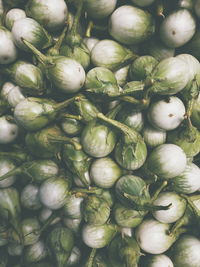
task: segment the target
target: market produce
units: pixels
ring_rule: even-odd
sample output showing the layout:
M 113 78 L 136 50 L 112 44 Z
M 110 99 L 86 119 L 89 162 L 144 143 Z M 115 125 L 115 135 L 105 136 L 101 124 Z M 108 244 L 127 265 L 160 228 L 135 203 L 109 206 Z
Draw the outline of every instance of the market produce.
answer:
M 200 93 L 200 35 L 199 31 L 200 13 L 200 0 L 194 0 L 46 0 L 0 0 L 0 267 L 200 267 Z

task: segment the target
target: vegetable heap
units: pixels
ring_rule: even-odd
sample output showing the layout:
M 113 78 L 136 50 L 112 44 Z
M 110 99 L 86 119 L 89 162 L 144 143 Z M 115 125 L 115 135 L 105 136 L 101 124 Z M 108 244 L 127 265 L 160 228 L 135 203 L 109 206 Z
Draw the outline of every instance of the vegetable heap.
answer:
M 200 267 L 200 93 L 200 33 L 199 29 L 200 13 L 200 0 L 52 0 L 0 0 L 0 165 L 0 267 L 178 267 Z

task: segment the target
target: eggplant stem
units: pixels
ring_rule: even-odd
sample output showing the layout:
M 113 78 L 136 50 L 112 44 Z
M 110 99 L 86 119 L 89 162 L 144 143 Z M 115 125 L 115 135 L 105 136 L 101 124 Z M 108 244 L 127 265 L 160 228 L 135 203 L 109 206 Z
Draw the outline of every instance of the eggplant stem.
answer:
M 82 145 L 71 138 L 70 138 L 66 136 L 54 137 L 53 135 L 49 135 L 49 138 L 48 139 L 52 142 L 65 143 L 69 143 L 73 145 L 76 150 L 80 150 L 82 149 Z
M 61 110 L 61 109 L 65 108 L 69 105 L 75 101 L 76 101 L 77 97 L 75 97 L 77 96 L 73 97 L 62 102 L 58 103 L 54 105 L 54 110 L 57 111 Z
M 51 58 L 51 57 L 46 56 L 42 53 L 35 47 L 29 42 L 23 38 L 21 38 L 22 42 L 30 49 L 33 54 L 37 56 L 38 60 L 44 65 L 48 65 L 53 66 L 54 64 Z
M 85 36 L 89 38 L 91 37 L 91 32 L 94 26 L 94 25 L 93 21 L 90 20 L 87 27 L 86 31 Z
M 93 265 L 94 260 L 97 250 L 96 248 L 92 248 L 91 252 L 87 261 L 84 267 L 92 267 Z
M 168 182 L 166 180 L 164 181 L 163 181 L 159 188 L 156 190 L 151 199 L 152 202 L 154 202 L 157 198 L 161 191 L 167 186 Z

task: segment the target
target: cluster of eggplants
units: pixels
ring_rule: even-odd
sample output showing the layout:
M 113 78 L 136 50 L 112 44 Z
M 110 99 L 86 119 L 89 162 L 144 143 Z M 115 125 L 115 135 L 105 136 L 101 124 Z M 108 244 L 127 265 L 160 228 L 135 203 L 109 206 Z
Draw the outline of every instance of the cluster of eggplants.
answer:
M 186 0 L 169 1 L 163 0 L 0 0 L 0 187 L 0 267 L 162 267 L 199 267 L 200 257 L 200 235 L 198 230 L 200 225 L 200 96 L 200 35 L 199 31 L 200 1 Z

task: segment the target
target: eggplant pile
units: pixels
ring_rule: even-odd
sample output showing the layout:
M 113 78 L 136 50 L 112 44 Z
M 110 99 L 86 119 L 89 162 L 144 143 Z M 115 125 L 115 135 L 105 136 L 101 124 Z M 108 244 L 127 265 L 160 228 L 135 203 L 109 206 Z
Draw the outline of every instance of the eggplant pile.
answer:
M 0 0 L 0 267 L 200 267 L 200 64 L 200 0 Z

